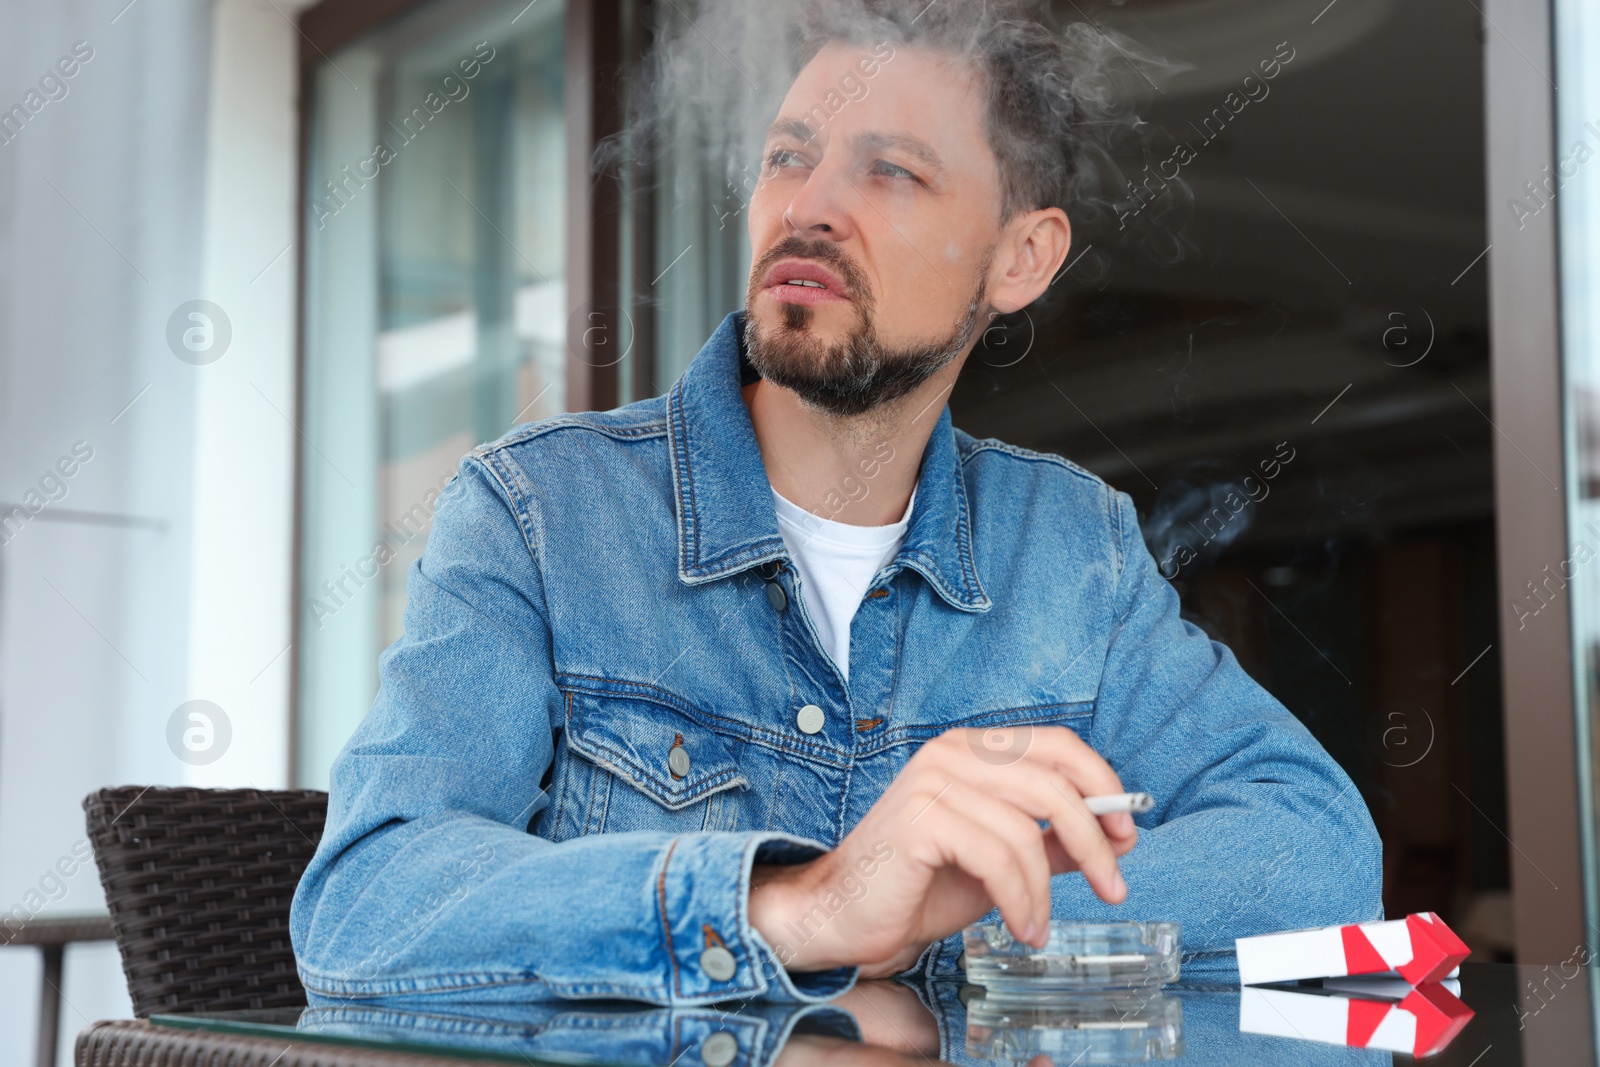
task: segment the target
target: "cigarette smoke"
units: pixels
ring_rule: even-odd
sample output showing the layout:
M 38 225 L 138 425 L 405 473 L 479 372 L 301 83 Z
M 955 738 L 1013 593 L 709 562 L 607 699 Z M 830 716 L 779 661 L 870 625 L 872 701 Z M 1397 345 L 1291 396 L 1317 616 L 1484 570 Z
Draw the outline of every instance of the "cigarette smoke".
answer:
M 1115 243 L 1129 238 L 1146 254 L 1168 266 L 1181 258 L 1194 195 L 1180 175 L 1154 204 L 1118 225 L 1130 197 L 1130 175 L 1170 153 L 1171 136 L 1139 116 L 1139 107 L 1189 65 L 1170 60 L 1127 34 L 1084 21 L 1062 22 L 1039 0 L 800 0 L 674 0 L 654 7 L 653 45 L 632 84 L 625 87 L 628 129 L 598 146 L 593 160 L 596 172 L 630 167 L 637 181 L 649 183 L 664 152 L 697 154 L 708 164 L 701 173 L 724 175 L 731 187 L 750 184 L 759 171 L 764 134 L 800 68 L 825 44 L 834 40 L 868 47 L 887 40 L 895 49 L 923 47 L 969 60 L 982 72 L 987 93 L 989 141 L 1001 164 L 1007 208 L 1063 207 L 1074 227 L 1077 247 L 1091 243 L 1081 234 L 1105 234 L 1074 269 L 1075 278 L 1103 285 Z

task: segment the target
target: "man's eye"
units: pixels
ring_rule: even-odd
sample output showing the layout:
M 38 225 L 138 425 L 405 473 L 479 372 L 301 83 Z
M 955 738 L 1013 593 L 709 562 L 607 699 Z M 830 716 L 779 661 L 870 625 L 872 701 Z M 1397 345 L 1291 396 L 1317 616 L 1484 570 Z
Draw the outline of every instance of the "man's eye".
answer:
M 873 167 L 873 173 L 880 174 L 886 177 L 916 179 L 916 175 L 904 168 L 883 160 L 877 160 Z
M 772 151 L 767 158 L 767 166 L 775 168 L 793 165 L 799 162 L 799 156 L 790 149 L 779 148 Z

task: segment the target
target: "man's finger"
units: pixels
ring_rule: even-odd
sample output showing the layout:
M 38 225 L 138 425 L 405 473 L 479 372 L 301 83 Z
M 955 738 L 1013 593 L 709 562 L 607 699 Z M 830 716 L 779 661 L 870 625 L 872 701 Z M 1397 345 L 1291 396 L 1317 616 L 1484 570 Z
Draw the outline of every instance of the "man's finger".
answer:
M 947 794 L 954 810 L 1003 839 L 1017 856 L 1020 872 L 1030 899 L 1030 922 L 1035 933 L 1041 937 L 1051 917 L 1051 867 L 1040 828 L 1036 819 L 1017 807 L 963 783 L 956 783 Z
M 1075 732 L 1065 727 L 1034 727 L 1024 747 L 1023 759 L 1051 764 L 1070 776 L 1081 795 L 1113 795 L 1124 791 L 1120 777 L 1104 758 Z
M 1015 765 L 1043 765 L 1067 776 L 1078 796 L 1112 795 L 1125 792 L 1120 778 L 1100 754 L 1068 727 L 1047 726 L 1013 728 L 1027 733 L 1025 737 L 1007 739 L 1007 750 L 1019 754 Z M 1130 813 L 1120 812 L 1096 817 L 1115 854 L 1121 855 L 1131 850 L 1137 839 L 1137 828 Z M 1012 767 L 998 767 L 1002 772 Z
M 1052 874 L 1070 873 L 1079 871 L 1077 863 L 1066 852 L 1052 828 L 1042 826 L 1039 830 L 1051 868 Z
M 1123 812 L 1098 817 L 1109 841 L 1119 856 L 1131 851 L 1137 842 L 1138 830 L 1131 814 Z
M 1126 897 L 1126 886 L 1117 865 L 1117 854 L 1101 829 L 1098 819 L 1089 812 L 1081 797 L 1069 788 L 1057 789 L 1058 803 L 1048 817 L 1052 828 L 1067 853 L 1076 860 L 1085 878 L 1098 896 L 1107 903 L 1118 904 Z
M 1032 901 L 1025 887 L 1020 858 L 1011 846 L 978 822 L 951 807 L 941 818 L 935 842 L 948 864 L 953 865 L 981 884 L 1014 936 L 1020 939 L 1032 921 Z
M 1052 763 L 1024 760 L 1005 767 L 989 767 L 977 771 L 970 762 L 966 767 L 972 778 L 964 783 L 976 792 L 987 793 L 1017 808 L 1030 817 L 1049 820 L 1056 837 L 1100 897 L 1110 903 L 1118 903 L 1125 897 L 1125 889 L 1117 867 L 1118 852 L 1104 832 L 1100 818 L 1089 812 L 1072 778 Z
M 970 781 L 982 780 L 995 781 L 1021 767 L 1030 766 L 1053 770 L 1068 777 L 1081 796 L 1112 795 L 1124 792 L 1120 778 L 1100 754 L 1068 728 L 1056 726 L 1020 726 L 989 729 L 968 729 L 959 731 L 963 744 L 953 743 L 937 749 L 947 762 L 943 773 Z

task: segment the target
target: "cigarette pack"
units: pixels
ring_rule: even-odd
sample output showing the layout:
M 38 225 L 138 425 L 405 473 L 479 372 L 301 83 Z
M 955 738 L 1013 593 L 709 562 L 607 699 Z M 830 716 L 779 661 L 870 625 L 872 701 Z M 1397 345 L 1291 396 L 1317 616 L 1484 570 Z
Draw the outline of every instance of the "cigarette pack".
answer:
M 1360 1048 L 1405 1053 L 1420 1058 L 1440 1053 L 1473 1017 L 1474 1012 L 1441 983 L 1427 983 L 1413 988 L 1399 1001 L 1357 996 L 1346 992 L 1332 993 L 1292 989 L 1245 987 L 1241 989 L 1240 1032 L 1263 1034 Z
M 1412 985 L 1438 981 L 1450 975 L 1471 951 L 1433 912 L 1408 915 L 1405 919 L 1338 926 L 1240 938 L 1236 939 L 1236 951 L 1241 985 L 1251 985 L 1392 972 Z

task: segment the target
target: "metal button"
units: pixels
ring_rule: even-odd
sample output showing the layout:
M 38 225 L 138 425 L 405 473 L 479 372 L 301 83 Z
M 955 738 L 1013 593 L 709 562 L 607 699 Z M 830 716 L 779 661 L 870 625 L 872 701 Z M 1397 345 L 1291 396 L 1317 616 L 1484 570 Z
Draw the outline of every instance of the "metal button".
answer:
M 807 704 L 798 711 L 796 722 L 800 731 L 808 735 L 818 733 L 823 727 L 825 723 L 825 714 L 819 706 L 812 704 Z
M 787 605 L 787 596 L 782 586 L 775 580 L 766 582 L 766 594 L 770 604 L 777 611 L 781 612 L 785 610 Z
M 699 958 L 700 965 L 705 975 L 715 981 L 722 982 L 732 978 L 736 970 L 736 962 L 731 952 L 725 946 L 713 945 L 704 950 Z
M 670 771 L 675 778 L 683 778 L 689 773 L 691 762 L 686 749 L 681 745 L 674 745 L 669 751 L 667 763 Z
M 701 1057 L 706 1067 L 727 1067 L 738 1055 L 738 1042 L 734 1035 L 725 1031 L 718 1031 L 711 1034 L 701 1042 Z

